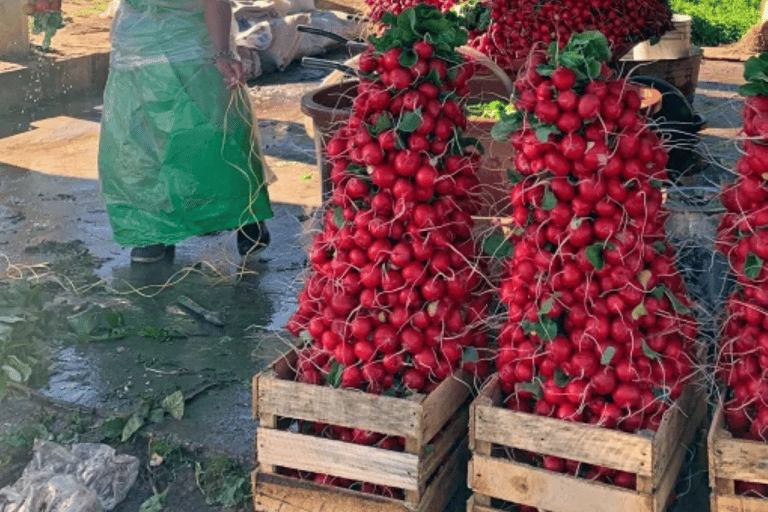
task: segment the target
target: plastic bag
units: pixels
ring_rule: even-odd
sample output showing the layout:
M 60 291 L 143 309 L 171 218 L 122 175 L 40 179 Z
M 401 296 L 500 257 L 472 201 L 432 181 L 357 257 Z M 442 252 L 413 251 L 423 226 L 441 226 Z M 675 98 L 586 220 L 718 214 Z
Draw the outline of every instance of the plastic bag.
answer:
M 281 71 L 285 69 L 298 55 L 298 53 L 304 33 L 298 31 L 298 25 L 307 25 L 310 21 L 310 17 L 308 13 L 302 13 L 269 20 L 272 36 L 272 42 L 270 47 L 260 53 L 262 62 L 263 69 L 271 69 L 275 68 Z
M 69 449 L 52 442 L 35 439 L 33 458 L 24 470 L 23 474 L 15 483 L 0 490 L 0 512 L 99 512 L 112 509 L 124 499 L 138 476 L 139 462 L 137 458 L 129 455 L 118 455 L 109 445 L 86 443 L 72 445 Z
M 245 47 L 257 50 L 265 50 L 272 44 L 272 34 L 269 21 L 262 21 L 254 23 L 250 20 L 244 19 L 238 19 L 238 27 L 240 30 L 236 37 L 236 44 L 238 48 Z
M 237 50 L 243 69 L 243 78 L 247 81 L 255 79 L 262 75 L 261 66 L 261 60 L 257 50 L 246 46 L 238 46 Z

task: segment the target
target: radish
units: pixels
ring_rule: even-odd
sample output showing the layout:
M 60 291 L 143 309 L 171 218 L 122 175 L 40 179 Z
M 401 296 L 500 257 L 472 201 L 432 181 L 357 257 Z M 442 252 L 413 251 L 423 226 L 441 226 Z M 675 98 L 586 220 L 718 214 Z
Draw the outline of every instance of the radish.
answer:
M 677 398 L 693 376 L 696 328 L 683 282 L 674 266 L 665 241 L 663 195 L 650 181 L 660 175 L 663 149 L 657 137 L 651 135 L 634 96 L 630 96 L 624 82 L 611 79 L 600 62 L 601 75 L 589 78 L 585 72 L 569 74 L 558 70 L 570 68 L 552 51 L 533 54 L 517 79 L 514 102 L 520 110 L 517 130 L 509 135 L 520 177 L 510 190 L 513 255 L 506 261 L 498 295 L 508 309 L 497 340 L 499 347 L 495 358 L 505 402 L 517 410 L 632 432 L 658 428 L 668 404 L 656 396 Z M 755 200 L 759 193 L 754 186 L 735 190 Z M 621 475 L 613 481 L 627 486 L 635 475 Z M 577 462 L 565 462 L 567 472 L 580 473 Z M 597 468 L 585 468 L 587 474 L 603 475 Z M 580 50 L 575 46 L 560 48 L 562 53 Z M 617 122 L 603 119 L 604 111 Z M 543 466 L 542 456 L 531 456 Z M 552 460 L 551 468 L 562 467 Z

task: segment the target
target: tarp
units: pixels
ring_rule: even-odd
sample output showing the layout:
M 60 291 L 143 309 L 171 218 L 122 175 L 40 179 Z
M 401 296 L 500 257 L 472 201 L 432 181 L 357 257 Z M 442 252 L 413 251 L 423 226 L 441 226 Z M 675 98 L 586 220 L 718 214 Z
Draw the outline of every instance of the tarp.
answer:
M 213 52 L 206 28 L 200 0 L 123 0 L 113 22 L 110 73 L 106 87 L 99 148 L 99 170 L 104 198 L 116 241 L 124 246 L 141 246 L 159 243 L 172 245 L 192 236 L 235 227 L 272 217 L 273 213 L 269 204 L 248 95 L 243 88 L 233 93 L 226 88 L 222 76 L 210 60 Z

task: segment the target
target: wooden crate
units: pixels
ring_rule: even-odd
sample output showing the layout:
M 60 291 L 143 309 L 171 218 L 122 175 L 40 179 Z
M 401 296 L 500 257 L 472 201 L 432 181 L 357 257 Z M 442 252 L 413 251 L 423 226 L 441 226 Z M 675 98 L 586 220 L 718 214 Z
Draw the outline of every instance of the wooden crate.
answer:
M 709 474 L 711 492 L 711 512 L 768 512 L 768 499 L 741 496 L 735 494 L 735 480 L 750 482 L 768 483 L 768 443 L 733 438 L 725 428 L 725 422 L 722 405 L 720 403 L 713 417 L 708 436 Z
M 468 504 L 468 512 L 501 512 L 491 507 L 491 498 L 538 507 L 553 512 L 661 512 L 674 486 L 688 447 L 706 413 L 706 403 L 693 386 L 688 386 L 673 408 L 665 414 L 658 432 L 653 436 L 626 433 L 594 426 L 512 411 L 500 406 L 502 399 L 498 376 L 494 376 L 482 390 L 470 409 L 470 446 L 472 453 L 468 471 L 468 482 L 473 495 Z M 504 446 L 608 467 L 637 474 L 637 488 L 632 490 L 549 471 L 496 456 L 492 450 L 493 446 Z
M 252 476 L 255 512 L 311 512 L 315 511 L 354 512 L 442 512 L 455 489 L 466 481 L 467 435 L 472 389 L 470 375 L 459 371 L 428 395 L 419 394 L 406 398 L 379 396 L 351 390 L 304 384 L 293 381 L 297 352 L 293 351 L 253 378 L 253 411 L 260 424 L 256 436 L 256 460 L 258 465 Z M 317 437 L 289 430 L 286 425 L 295 419 L 314 421 L 405 437 L 405 452 L 399 452 Z M 279 474 L 276 466 L 319 473 L 403 489 L 404 500 L 391 499 L 296 479 Z

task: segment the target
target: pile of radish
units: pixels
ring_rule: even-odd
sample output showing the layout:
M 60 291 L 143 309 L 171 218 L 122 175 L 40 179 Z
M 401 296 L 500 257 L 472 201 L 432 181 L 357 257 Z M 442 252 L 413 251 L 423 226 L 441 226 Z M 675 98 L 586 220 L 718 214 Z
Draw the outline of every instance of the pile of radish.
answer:
M 298 298 L 298 308 L 286 328 L 310 342 L 300 351 L 296 379 L 304 383 L 341 387 L 397 397 L 429 392 L 459 368 L 484 376 L 488 371 L 486 316 L 492 292 L 483 277 L 481 253 L 472 236 L 473 218 L 478 206 L 474 193 L 479 183 L 475 175 L 481 155 L 477 142 L 461 135 L 467 123 L 460 99 L 468 93 L 467 82 L 474 69 L 454 50 L 467 40 L 454 15 L 445 15 L 424 3 L 395 16 L 388 13 L 382 20 L 391 27 L 383 36 L 371 38 L 372 48 L 360 56 L 361 77 L 350 118 L 327 144 L 326 151 L 332 163 L 333 196 L 325 212 L 322 231 L 314 238 L 310 256 L 311 268 Z M 404 439 L 329 425 L 312 424 L 306 427 L 312 433 L 352 442 L 402 450 Z M 317 480 L 349 487 L 352 482 L 311 474 Z M 365 485 L 363 490 L 391 495 L 394 490 Z
M 672 13 L 667 0 L 631 0 L 627 1 L 603 0 L 537 0 L 487 0 L 481 1 L 490 11 L 487 21 L 470 34 L 470 45 L 489 57 L 505 70 L 516 71 L 528 54 L 537 44 L 557 41 L 564 45 L 573 33 L 596 30 L 601 32 L 607 37 L 616 58 L 620 57 L 636 43 L 664 33 L 673 28 L 671 22 Z
M 60 0 L 44 1 L 46 0 L 29 0 L 25 6 L 25 11 L 27 15 L 31 16 L 33 20 L 32 31 L 33 34 L 44 34 L 41 46 L 43 50 L 49 50 L 52 38 L 59 29 L 64 27 L 64 23 Z
M 615 79 L 607 65 L 610 54 L 607 39 L 597 31 L 574 34 L 562 52 L 553 43 L 547 51 L 533 51 L 516 81 L 515 104 L 518 112 L 494 126 L 494 137 L 509 137 L 515 151 L 516 182 L 511 191 L 513 218 L 510 235 L 513 254 L 505 263 L 505 275 L 499 287 L 500 300 L 508 307 L 506 320 L 499 334 L 496 366 L 509 409 L 631 432 L 658 429 L 662 416 L 694 376 L 697 328 L 683 280 L 674 265 L 674 251 L 665 239 L 662 184 L 666 179 L 667 153 L 654 132 L 648 129 L 638 90 L 625 80 Z M 532 461 L 547 468 L 634 489 L 636 475 L 549 456 L 532 456 Z
M 724 187 L 721 198 L 726 209 L 718 233 L 718 249 L 727 256 L 737 279 L 737 286 L 727 299 L 716 374 L 726 387 L 724 399 L 724 413 L 728 429 L 735 437 L 768 442 L 768 331 L 768 255 L 768 82 L 765 74 L 768 69 L 768 53 L 749 59 L 745 67 L 745 77 L 748 83 L 742 87 L 742 94 L 747 96 L 743 111 L 744 131 L 748 138 L 744 144 L 744 153 L 737 165 L 738 177 L 734 184 Z M 768 497 L 768 484 L 737 482 L 736 492 Z
M 369 8 L 368 16 L 372 22 L 377 22 L 381 21 L 385 13 L 389 12 L 395 15 L 398 15 L 408 8 L 413 8 L 420 4 L 424 4 L 433 6 L 443 11 L 447 11 L 455 2 L 455 0 L 365 0 Z

